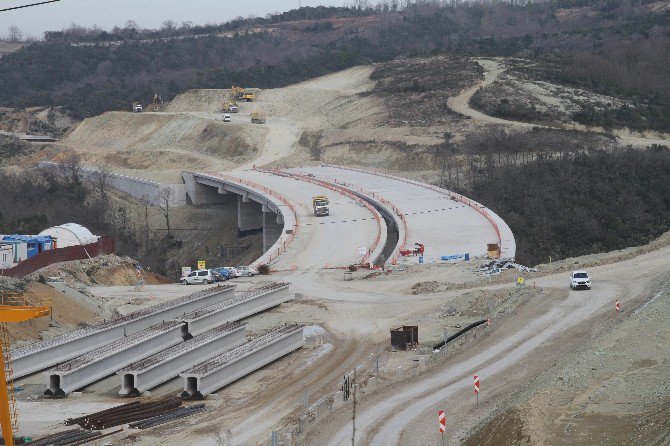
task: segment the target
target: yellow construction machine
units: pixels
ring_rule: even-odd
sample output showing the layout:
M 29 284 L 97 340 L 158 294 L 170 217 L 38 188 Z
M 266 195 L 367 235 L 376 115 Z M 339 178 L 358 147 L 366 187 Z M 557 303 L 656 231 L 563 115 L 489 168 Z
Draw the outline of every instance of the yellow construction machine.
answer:
M 27 298 L 20 295 L 4 293 L 0 292 L 0 350 L 2 354 L 2 361 L 0 361 L 0 374 L 4 375 L 6 384 L 0 387 L 0 423 L 5 446 L 15 446 L 13 432 L 18 429 L 18 420 L 14 390 L 14 384 L 9 345 L 9 336 L 6 323 L 12 323 L 23 322 L 50 315 L 52 306 L 50 298 L 36 297 Z
M 231 89 L 231 93 L 232 97 L 234 100 L 241 99 L 244 94 L 245 94 L 246 90 L 242 87 L 232 86 Z
M 255 98 L 255 93 L 251 92 L 245 92 L 244 94 L 243 92 L 241 99 L 247 102 L 252 102 Z

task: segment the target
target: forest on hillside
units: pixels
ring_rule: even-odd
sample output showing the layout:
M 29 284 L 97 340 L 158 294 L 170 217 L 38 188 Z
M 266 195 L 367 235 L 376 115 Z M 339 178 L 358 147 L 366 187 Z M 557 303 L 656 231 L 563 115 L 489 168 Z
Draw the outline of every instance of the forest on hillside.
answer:
M 571 152 L 559 157 L 519 158 L 517 162 L 487 167 L 468 185 L 459 190 L 479 202 L 486 203 L 508 223 L 517 241 L 517 260 L 532 265 L 547 262 L 549 257 L 557 259 L 642 245 L 661 235 L 670 228 L 670 148 L 661 146 L 653 146 L 643 151 L 630 148 L 614 152 L 601 150 Z
M 47 34 L 45 40 L 28 45 L 16 52 L 0 58 L 0 105 L 14 107 L 64 105 L 74 117 L 83 118 L 111 110 L 126 110 L 133 101 L 147 102 L 157 92 L 168 100 L 183 90 L 194 88 L 228 88 L 234 84 L 264 88 L 279 87 L 360 64 L 388 61 L 398 57 L 441 54 L 524 57 L 539 61 L 536 72 L 552 81 L 581 86 L 612 95 L 625 95 L 643 101 L 654 101 L 664 108 L 670 101 L 670 60 L 662 55 L 670 53 L 670 10 L 656 11 L 651 2 L 623 0 L 562 0 L 548 3 L 456 3 L 452 5 L 427 1 L 416 3 L 381 2 L 374 7 L 364 2 L 353 8 L 304 8 L 264 18 L 239 19 L 214 27 L 179 26 L 172 24 L 157 31 L 141 30 L 131 24 L 112 32 L 78 27 Z

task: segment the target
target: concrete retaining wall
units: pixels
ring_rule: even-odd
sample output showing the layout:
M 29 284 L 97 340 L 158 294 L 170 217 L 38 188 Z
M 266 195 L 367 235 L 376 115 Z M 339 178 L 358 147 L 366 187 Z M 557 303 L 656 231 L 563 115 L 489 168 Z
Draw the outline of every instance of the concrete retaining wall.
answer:
M 178 207 L 187 205 L 186 194 L 186 185 L 182 184 L 163 184 L 148 180 L 109 172 L 103 172 L 97 169 L 85 168 L 81 168 L 81 173 L 85 180 L 95 181 L 97 177 L 104 174 L 108 185 L 113 188 L 123 192 L 139 200 L 145 200 L 152 206 L 157 206 L 163 203 L 162 194 L 169 194 L 169 202 L 170 206 Z M 60 169 L 61 165 L 57 163 L 43 161 L 37 164 L 39 168 L 54 169 Z

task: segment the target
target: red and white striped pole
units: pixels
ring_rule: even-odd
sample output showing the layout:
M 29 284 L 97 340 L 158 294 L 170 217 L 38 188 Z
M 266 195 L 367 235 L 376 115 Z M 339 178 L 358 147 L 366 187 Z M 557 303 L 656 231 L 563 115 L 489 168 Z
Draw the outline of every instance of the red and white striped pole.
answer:
M 474 378 L 474 392 L 476 396 L 477 400 L 477 406 L 478 404 L 478 397 L 480 389 L 480 380 L 478 375 L 474 375 L 473 380 Z
M 440 410 L 438 412 L 439 430 L 441 434 L 441 438 L 442 446 L 444 446 L 444 433 L 446 429 L 446 416 L 444 411 Z

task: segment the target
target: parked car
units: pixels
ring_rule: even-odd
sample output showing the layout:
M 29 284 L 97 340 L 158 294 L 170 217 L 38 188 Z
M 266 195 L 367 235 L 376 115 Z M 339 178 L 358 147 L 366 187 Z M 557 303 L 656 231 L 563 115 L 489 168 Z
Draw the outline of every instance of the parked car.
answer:
M 213 271 L 222 276 L 223 280 L 229 280 L 236 277 L 236 273 L 228 268 L 222 267 L 220 268 L 214 268 Z
M 231 276 L 231 278 L 240 277 L 238 273 L 238 270 L 236 269 L 238 268 L 226 266 L 228 267 L 223 267 L 223 269 L 227 270 Z
M 235 268 L 237 271 L 237 276 L 240 277 L 249 277 L 260 274 L 259 273 L 257 269 L 250 266 L 239 266 Z
M 198 270 L 190 272 L 187 276 L 185 276 L 180 279 L 180 283 L 184 285 L 197 284 L 197 283 L 210 284 L 216 282 L 218 277 L 219 281 L 224 279 L 222 279 L 222 275 L 207 269 L 203 270 Z
M 582 288 L 591 290 L 591 279 L 586 271 L 581 270 L 579 271 L 573 271 L 570 275 L 570 287 L 573 289 L 577 289 Z

